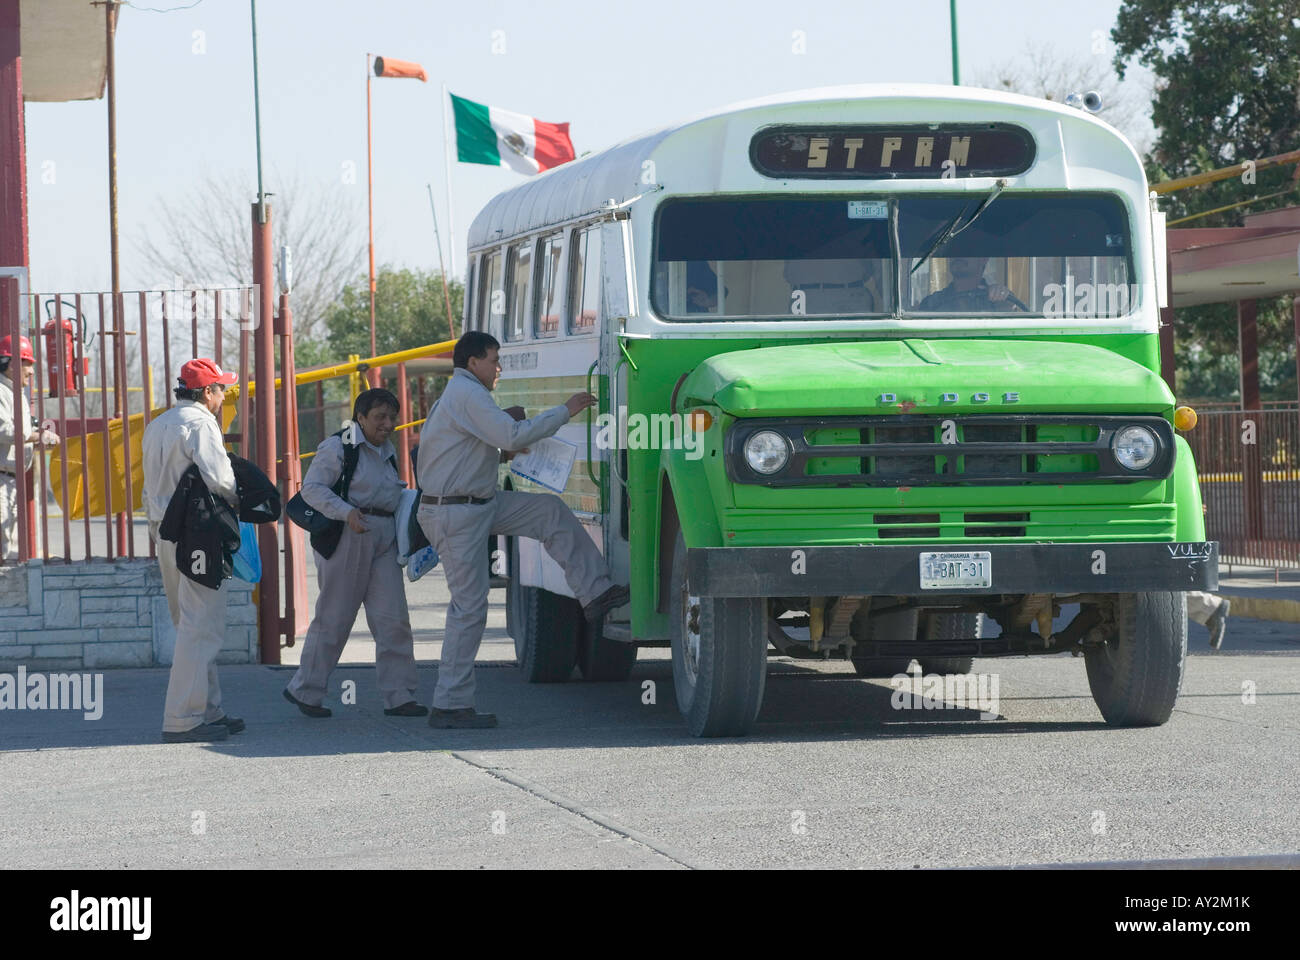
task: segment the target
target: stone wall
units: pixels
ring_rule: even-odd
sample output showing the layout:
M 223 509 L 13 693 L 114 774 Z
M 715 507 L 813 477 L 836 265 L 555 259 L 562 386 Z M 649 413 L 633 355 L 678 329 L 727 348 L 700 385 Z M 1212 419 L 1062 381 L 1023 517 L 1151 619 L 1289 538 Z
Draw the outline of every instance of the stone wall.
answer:
M 32 561 L 24 565 L 0 566 L 0 672 L 21 665 L 40 670 L 86 670 L 116 667 L 142 667 L 170 665 L 175 638 L 157 561 L 151 558 L 71 563 Z M 227 637 L 217 663 L 250 663 L 258 660 L 256 613 L 249 584 L 235 579 L 227 582 Z

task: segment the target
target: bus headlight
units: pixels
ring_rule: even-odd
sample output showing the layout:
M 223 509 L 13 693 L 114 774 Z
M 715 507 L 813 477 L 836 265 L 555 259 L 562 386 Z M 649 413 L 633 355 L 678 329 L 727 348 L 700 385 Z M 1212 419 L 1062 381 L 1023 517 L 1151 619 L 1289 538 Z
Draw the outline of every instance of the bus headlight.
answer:
M 766 430 L 754 433 L 744 443 L 743 450 L 746 461 L 755 472 L 766 475 L 776 473 L 786 465 L 790 456 L 790 447 L 786 438 L 777 432 Z
M 1132 425 L 1123 428 L 1116 432 L 1112 440 L 1112 449 L 1116 459 L 1126 469 L 1136 471 L 1145 469 L 1151 465 L 1156 458 L 1159 448 L 1157 438 L 1153 431 L 1143 426 Z

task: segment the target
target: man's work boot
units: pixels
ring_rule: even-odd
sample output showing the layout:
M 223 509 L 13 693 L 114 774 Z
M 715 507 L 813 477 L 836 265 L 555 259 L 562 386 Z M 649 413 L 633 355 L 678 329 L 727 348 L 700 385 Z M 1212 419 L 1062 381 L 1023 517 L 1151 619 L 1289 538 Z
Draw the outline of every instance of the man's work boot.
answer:
M 1207 620 L 1206 625 L 1209 631 L 1209 646 L 1214 650 L 1220 649 L 1226 630 L 1226 623 L 1230 610 L 1230 601 L 1221 597 L 1221 603 L 1214 613 Z
M 614 585 L 608 589 L 584 608 L 584 615 L 587 621 L 597 625 L 610 611 L 626 605 L 630 599 L 630 591 L 628 586 L 622 585 Z
M 490 728 L 498 726 L 495 714 L 478 714 L 472 707 L 447 710 L 434 707 L 430 712 L 428 723 L 430 727 L 445 729 L 467 729 Z
M 282 691 L 285 699 L 297 706 L 304 715 L 314 718 L 326 718 L 332 716 L 332 711 L 328 708 L 318 705 L 312 705 L 301 701 L 297 698 L 286 688 Z
M 227 739 L 229 735 L 228 728 L 219 722 L 200 725 L 187 731 L 175 732 L 163 731 L 162 736 L 162 743 L 207 742 L 218 741 Z
M 236 734 L 244 731 L 246 727 L 244 719 L 223 715 L 225 716 L 210 722 L 213 724 L 225 726 L 229 734 Z

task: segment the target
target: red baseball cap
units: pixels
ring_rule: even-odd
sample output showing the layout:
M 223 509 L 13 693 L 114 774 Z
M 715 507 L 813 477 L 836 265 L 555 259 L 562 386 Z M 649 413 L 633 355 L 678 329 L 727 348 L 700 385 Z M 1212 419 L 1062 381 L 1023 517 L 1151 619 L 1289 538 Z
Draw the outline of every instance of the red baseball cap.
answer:
M 235 383 L 238 377 L 232 372 L 224 372 L 212 359 L 200 357 L 186 362 L 182 367 L 180 373 L 180 379 L 186 388 L 193 389 L 200 389 L 213 384 L 230 385 Z

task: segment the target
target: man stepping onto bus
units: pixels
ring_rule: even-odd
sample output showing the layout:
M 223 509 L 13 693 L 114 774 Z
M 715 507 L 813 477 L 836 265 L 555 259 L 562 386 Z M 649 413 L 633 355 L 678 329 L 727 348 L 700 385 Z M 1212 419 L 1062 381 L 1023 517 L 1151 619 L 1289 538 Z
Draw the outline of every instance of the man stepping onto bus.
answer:
M 443 564 L 450 595 L 441 661 L 429 724 L 441 728 L 496 727 L 496 717 L 474 712 L 474 663 L 486 622 L 489 584 L 489 536 L 497 533 L 539 540 L 562 569 L 569 587 L 582 605 L 587 619 L 598 625 L 605 614 L 629 602 L 629 588 L 612 584 L 604 558 L 569 508 L 556 495 L 497 490 L 498 466 L 503 456 L 526 451 L 527 445 L 555 434 L 567 421 L 596 402 L 592 394 L 583 392 L 533 418 L 517 421 L 490 397 L 501 372 L 498 340 L 482 331 L 469 331 L 459 339 L 453 351 L 454 373 L 421 430 L 417 470 L 422 496 L 417 519 Z

